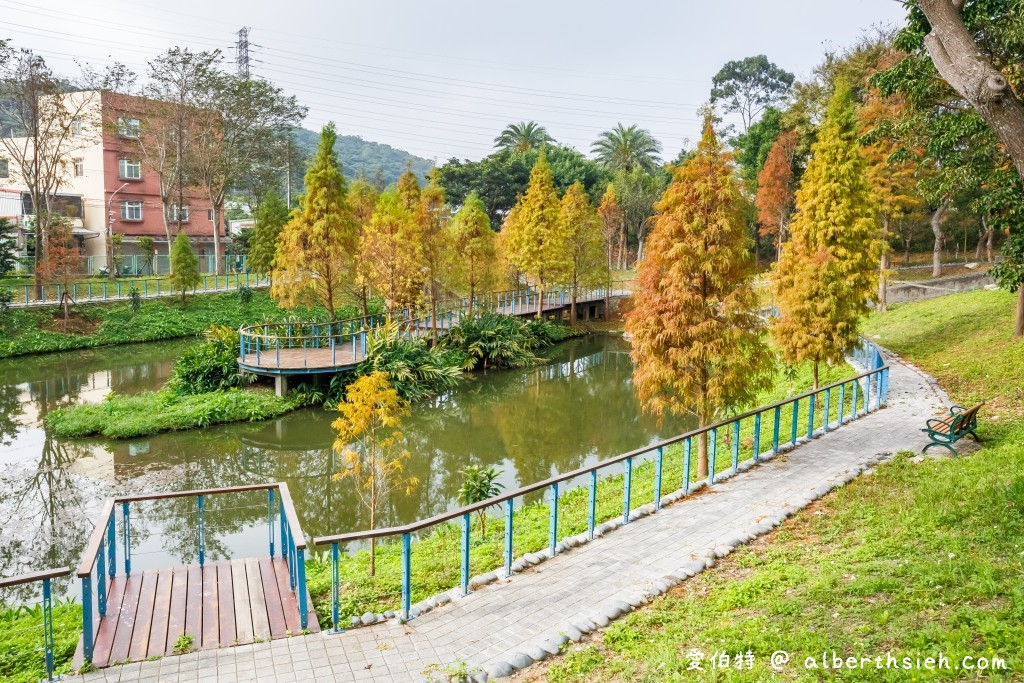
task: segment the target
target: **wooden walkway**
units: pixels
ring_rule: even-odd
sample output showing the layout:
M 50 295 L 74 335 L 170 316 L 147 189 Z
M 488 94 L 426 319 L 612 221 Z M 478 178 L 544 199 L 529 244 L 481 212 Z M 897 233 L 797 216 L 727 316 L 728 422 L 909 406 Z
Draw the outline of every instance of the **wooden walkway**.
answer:
M 135 661 L 175 654 L 175 645 L 181 635 L 192 635 L 191 651 L 204 650 L 283 638 L 301 633 L 297 600 L 289 585 L 288 566 L 283 558 L 262 557 L 174 567 L 149 570 L 126 578 L 120 575 L 110 582 L 108 590 L 107 617 L 93 620 L 97 624 L 93 660 L 94 667 L 101 668 L 128 660 Z M 80 639 L 72 665 L 77 669 L 83 661 L 83 645 Z M 308 632 L 320 631 L 314 610 L 310 609 Z

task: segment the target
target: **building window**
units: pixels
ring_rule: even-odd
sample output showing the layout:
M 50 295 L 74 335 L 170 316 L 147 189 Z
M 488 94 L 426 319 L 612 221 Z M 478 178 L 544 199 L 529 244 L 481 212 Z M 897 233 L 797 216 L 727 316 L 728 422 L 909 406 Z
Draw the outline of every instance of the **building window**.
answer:
M 121 219 L 129 221 L 141 221 L 143 217 L 142 214 L 142 201 L 121 201 Z
M 81 119 L 76 118 L 72 121 L 71 128 L 71 134 L 74 136 L 81 136 L 83 132 L 83 123 Z
M 85 175 L 84 170 L 84 159 L 73 159 L 74 177 L 82 177 Z
M 169 208 L 169 216 L 168 220 L 175 222 L 179 220 L 179 209 L 176 204 L 172 204 Z M 189 219 L 189 205 L 184 205 L 180 211 L 180 220 L 186 223 Z
M 211 222 L 215 220 L 214 215 L 214 211 L 212 208 L 207 210 L 208 221 L 212 221 Z
M 119 161 L 119 175 L 121 179 L 137 180 L 141 178 L 141 162 L 137 160 L 121 159 Z
M 138 138 L 140 133 L 140 123 L 138 119 L 132 118 L 118 117 L 117 124 L 118 134 L 123 137 Z
M 0 159 L 0 178 L 9 178 L 9 164 L 8 160 L 4 159 Z

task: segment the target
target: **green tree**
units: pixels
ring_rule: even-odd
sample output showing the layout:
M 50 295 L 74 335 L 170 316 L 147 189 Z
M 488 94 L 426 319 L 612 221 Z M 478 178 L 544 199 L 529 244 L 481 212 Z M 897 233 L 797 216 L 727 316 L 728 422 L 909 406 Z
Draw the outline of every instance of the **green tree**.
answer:
M 705 118 L 704 133 L 693 160 L 675 170 L 674 176 L 659 204 L 645 259 L 640 264 L 633 309 L 627 314 L 626 329 L 633 337 L 634 383 L 645 410 L 662 417 L 665 413 L 694 415 L 700 427 L 710 424 L 729 407 L 747 405 L 772 381 L 773 357 L 764 339 L 764 328 L 757 311 L 757 297 L 752 285 L 753 262 L 744 214 L 744 205 L 729 157 L 716 138 L 710 113 Z M 708 474 L 708 435 L 702 434 L 698 442 L 698 475 Z
M 524 152 L 532 150 L 539 150 L 542 146 L 554 142 L 547 132 L 545 128 L 535 121 L 523 122 L 509 124 L 494 140 L 495 147 L 511 152 Z
M 300 198 L 298 207 L 280 233 L 275 257 L 271 293 L 285 308 L 321 304 L 332 320 L 348 283 L 354 278 L 358 232 L 347 198 L 346 183 L 334 149 L 336 134 L 334 124 L 329 122 L 323 129 L 319 146 L 305 177 L 305 192 Z
M 794 75 L 778 67 L 762 54 L 735 61 L 727 62 L 712 79 L 711 101 L 715 103 L 722 102 L 725 113 L 739 113 L 745 134 L 767 107 L 779 103 L 785 99 L 795 79 Z
M 626 127 L 619 123 L 612 129 L 601 133 L 596 141 L 592 144 L 591 149 L 601 164 L 610 171 L 623 171 L 628 173 L 636 169 L 641 169 L 649 173 L 657 169 L 660 162 L 661 145 L 650 132 L 634 124 Z
M 144 266 L 148 266 L 151 274 L 155 272 L 154 261 L 156 254 L 156 247 L 154 239 L 148 236 L 140 236 L 137 243 L 140 254 L 143 258 L 144 262 Z
M 605 284 L 607 279 L 606 255 L 603 228 L 600 218 L 588 199 L 581 183 L 575 183 L 563 195 L 560 205 L 560 219 L 567 233 L 569 245 L 569 256 L 570 262 L 568 280 L 571 290 L 570 320 L 574 325 L 577 321 L 577 302 L 580 289 L 584 287 Z
M 636 246 L 636 256 L 639 261 L 644 258 L 645 234 L 654 216 L 654 205 L 665 189 L 668 178 L 664 173 L 648 173 L 641 169 L 637 168 L 630 172 L 621 171 L 615 174 L 613 183 L 618 202 L 624 217 L 626 227 L 625 240 L 620 246 L 619 252 L 624 259 L 619 268 L 624 268 L 629 265 L 625 260 L 625 255 L 631 243 Z
M 439 183 L 437 172 L 433 169 L 428 177 L 428 183 L 420 192 L 418 205 L 415 212 L 419 228 L 418 235 L 421 240 L 421 252 L 423 267 L 425 293 L 430 307 L 432 324 L 431 331 L 432 339 L 436 341 L 438 333 L 436 323 L 438 316 L 438 306 L 451 279 L 449 265 L 453 257 L 446 228 L 449 218 L 449 211 L 445 201 L 444 192 Z
M 386 309 L 391 316 L 406 307 L 414 305 L 420 296 L 424 282 L 421 227 L 416 215 L 407 205 L 396 189 L 380 194 L 372 219 L 364 234 L 360 248 L 360 259 L 365 269 L 368 284 L 384 298 Z
M 849 86 L 841 83 L 836 90 L 796 196 L 796 214 L 790 228 L 790 239 L 783 244 L 781 256 L 773 267 L 772 280 L 780 314 L 773 326 L 774 337 L 786 361 L 791 364 L 807 360 L 813 363 L 815 389 L 818 385 L 818 373 L 821 362 L 839 362 L 858 340 L 860 319 L 867 313 L 869 302 L 877 297 L 878 273 L 876 266 L 883 247 L 880 237 L 879 207 L 869 179 L 867 165 L 857 141 L 857 123 Z
M 475 193 L 471 193 L 448 225 L 449 240 L 453 256 L 450 263 L 452 283 L 468 292 L 471 312 L 474 299 L 477 295 L 490 292 L 498 281 L 498 261 L 496 245 L 496 235 L 492 229 L 483 203 Z
M 288 209 L 279 193 L 272 189 L 267 191 L 255 212 L 255 223 L 247 260 L 248 269 L 253 272 L 264 274 L 272 271 L 278 243 L 278 238 L 289 217 Z
M 502 470 L 491 467 L 468 466 L 460 470 L 464 480 L 458 492 L 458 500 L 463 505 L 470 505 L 482 502 L 499 495 L 505 486 L 496 480 L 503 474 Z M 477 511 L 481 527 L 481 536 L 486 539 L 486 508 L 482 508 Z
M 501 235 L 504 252 L 508 262 L 536 282 L 538 289 L 537 317 L 541 317 L 543 297 L 550 284 L 566 281 L 571 265 L 567 227 L 560 219 L 560 204 L 546 156 L 542 151 L 531 173 L 530 182 L 526 192 L 510 213 Z
M 369 518 L 369 529 L 374 529 L 384 503 L 393 492 L 402 491 L 408 496 L 418 485 L 418 479 L 405 473 L 405 466 L 412 454 L 401 447 L 403 436 L 398 429 L 402 419 L 409 415 L 409 404 L 398 395 L 383 372 L 374 372 L 357 379 L 347 387 L 345 400 L 338 405 L 339 417 L 331 424 L 337 433 L 333 448 L 342 458 L 341 470 L 334 475 L 335 479 L 351 478 L 355 484 L 355 491 Z M 375 575 L 375 539 L 370 538 L 369 577 Z
M 4 275 L 14 270 L 17 264 L 17 245 L 15 235 L 15 226 L 8 218 L 0 218 L 0 276 Z
M 363 259 L 362 244 L 372 218 L 380 192 L 376 187 L 360 175 L 349 186 L 349 201 L 357 228 L 358 244 L 355 272 L 355 277 L 352 283 L 352 292 L 359 301 L 361 306 L 363 316 L 369 316 L 369 308 L 370 288 L 367 265 Z
M 781 130 L 782 111 L 770 105 L 758 121 L 751 125 L 748 129 L 731 140 L 731 144 L 736 151 L 735 158 L 740 170 L 740 175 L 744 182 L 744 188 L 749 196 L 754 196 L 758 187 L 758 177 L 765 164 L 770 151 Z
M 187 291 L 196 287 L 200 281 L 199 264 L 187 235 L 183 232 L 179 232 L 172 245 L 170 253 L 170 261 L 171 273 L 170 280 L 172 291 L 176 289 L 180 291 L 182 303 L 184 303 Z

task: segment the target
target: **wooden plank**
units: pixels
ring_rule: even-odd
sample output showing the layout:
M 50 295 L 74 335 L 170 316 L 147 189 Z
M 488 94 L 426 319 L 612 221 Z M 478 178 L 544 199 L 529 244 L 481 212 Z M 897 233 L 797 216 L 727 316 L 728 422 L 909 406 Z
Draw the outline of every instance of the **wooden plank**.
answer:
M 282 638 L 287 636 L 287 627 L 284 615 L 284 609 L 271 557 L 263 557 L 259 559 L 260 574 L 266 600 L 267 611 L 272 638 Z
M 203 569 L 202 594 L 202 635 L 201 646 L 204 650 L 219 647 L 219 628 L 220 630 L 218 568 L 221 563 L 207 563 Z
M 109 585 L 107 596 L 107 605 L 106 618 L 98 620 L 98 615 L 94 615 L 94 622 L 99 624 L 94 642 L 93 665 L 99 668 L 107 666 L 109 662 L 110 653 L 118 621 L 117 616 L 120 610 L 125 590 L 125 577 L 119 575 Z
M 287 563 L 284 558 L 276 558 L 272 560 L 281 598 L 287 629 L 293 634 L 299 634 L 301 629 L 296 598 L 289 585 L 289 574 Z
M 147 650 L 147 657 L 164 656 L 166 649 L 173 578 L 173 571 L 170 567 L 158 570 L 156 590 L 154 600 L 152 623 Z
M 316 633 L 320 632 L 320 627 L 316 613 L 313 607 L 312 599 L 307 588 L 307 604 L 308 608 L 307 619 L 307 630 L 311 633 Z
M 231 561 L 236 637 L 236 644 L 247 644 L 253 642 L 254 634 L 245 564 L 241 561 Z
M 160 574 L 155 570 L 144 572 L 141 588 L 129 653 L 128 657 L 133 661 L 140 661 L 148 657 L 149 642 L 152 631 L 152 624 L 157 586 Z
M 219 618 L 219 641 L 222 646 L 230 646 L 236 643 L 236 629 L 234 611 L 234 602 L 231 564 L 227 561 L 219 564 L 217 568 L 218 574 Z
M 125 583 L 124 595 L 119 613 L 117 617 L 117 623 L 109 658 L 110 664 L 122 662 L 128 658 L 140 598 L 143 579 L 145 571 L 142 576 L 136 574 L 129 577 Z
M 176 641 L 185 631 L 185 614 L 187 603 L 187 586 L 188 576 L 187 567 L 179 566 L 172 569 L 173 577 L 168 612 L 168 622 L 165 649 L 165 654 L 172 655 Z
M 188 565 L 187 571 L 186 607 L 185 612 L 185 633 L 192 636 L 194 649 L 198 649 L 201 645 L 203 634 L 202 622 L 203 612 L 203 575 L 202 568 L 197 565 Z
M 249 602 L 253 625 L 253 639 L 266 640 L 270 639 L 271 634 L 267 610 L 266 599 L 262 584 L 260 569 L 257 558 L 245 558 L 244 562 L 246 567 L 246 573 L 249 595 Z

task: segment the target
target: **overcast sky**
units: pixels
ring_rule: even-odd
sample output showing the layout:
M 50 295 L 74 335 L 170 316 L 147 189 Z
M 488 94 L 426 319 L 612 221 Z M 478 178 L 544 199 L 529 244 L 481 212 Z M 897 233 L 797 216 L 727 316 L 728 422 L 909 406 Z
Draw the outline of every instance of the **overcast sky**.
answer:
M 251 72 L 276 82 L 310 108 L 306 126 L 316 128 L 333 119 L 341 132 L 389 144 L 441 162 L 453 156 L 477 159 L 491 152 L 494 138 L 507 122 L 532 119 L 541 122 L 556 139 L 587 153 L 596 135 L 620 122 L 641 124 L 661 140 L 668 160 L 699 133 L 696 109 L 708 99 L 711 78 L 725 62 L 761 53 L 799 78 L 806 77 L 828 48 L 848 45 L 873 24 L 900 24 L 905 12 L 896 0 L 618 0 L 559 1 L 413 0 L 242 2 L 223 0 L 132 0 L 0 0 L 0 35 L 41 54 L 59 71 L 76 74 L 75 58 L 100 69 L 117 59 L 144 74 L 147 61 L 170 46 L 224 50 L 225 68 L 234 68 L 236 32 L 244 25 L 251 27 Z

